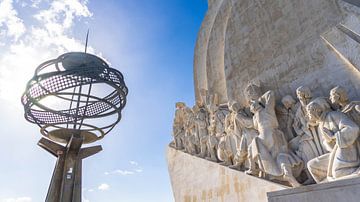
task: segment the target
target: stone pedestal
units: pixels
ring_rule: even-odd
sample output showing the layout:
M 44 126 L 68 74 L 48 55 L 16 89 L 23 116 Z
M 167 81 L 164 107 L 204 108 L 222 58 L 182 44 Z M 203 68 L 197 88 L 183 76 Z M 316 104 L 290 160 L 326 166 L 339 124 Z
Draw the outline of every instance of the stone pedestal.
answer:
M 234 202 L 232 201 L 247 202 L 249 201 L 254 202 L 262 202 L 267 201 L 266 193 L 273 191 L 286 189 L 287 187 L 259 178 L 247 175 L 244 173 L 201 158 L 196 157 L 169 147 L 167 149 L 167 159 L 168 165 L 174 197 L 176 202 Z
M 321 202 L 338 202 L 342 201 L 351 202 L 360 202 L 360 178 L 354 178 L 350 179 L 336 181 L 327 183 L 305 186 L 297 188 L 271 192 L 268 193 L 268 202 L 310 202 L 314 201 Z

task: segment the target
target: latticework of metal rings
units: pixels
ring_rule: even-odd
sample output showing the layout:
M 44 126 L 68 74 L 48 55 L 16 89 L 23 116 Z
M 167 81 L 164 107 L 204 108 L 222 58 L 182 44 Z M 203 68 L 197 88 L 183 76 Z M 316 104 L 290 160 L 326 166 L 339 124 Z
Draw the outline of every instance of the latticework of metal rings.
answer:
M 104 137 L 107 133 L 111 131 L 121 118 L 121 112 L 125 105 L 128 92 L 123 76 L 119 71 L 108 66 L 105 61 L 94 55 L 76 52 L 72 52 L 61 55 L 56 59 L 45 62 L 38 66 L 33 77 L 27 84 L 25 92 L 22 97 L 22 104 L 24 105 L 25 117 L 30 123 L 35 123 L 41 127 L 41 133 L 45 136 L 51 138 L 51 132 L 58 131 L 57 135 L 62 135 L 59 130 L 75 133 L 92 134 L 96 134 L 96 138 L 91 138 L 87 143 L 93 142 Z M 52 138 L 61 142 L 66 142 L 66 138 L 62 141 L 62 137 Z

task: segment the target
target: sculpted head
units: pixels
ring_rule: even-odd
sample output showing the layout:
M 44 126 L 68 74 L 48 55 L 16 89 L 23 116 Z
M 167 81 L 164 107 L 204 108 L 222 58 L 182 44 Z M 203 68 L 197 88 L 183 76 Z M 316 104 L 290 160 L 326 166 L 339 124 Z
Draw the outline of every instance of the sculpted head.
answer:
M 177 110 L 178 109 L 182 109 L 186 107 L 184 106 L 186 106 L 184 102 L 177 102 L 175 105 Z
M 296 102 L 292 96 L 291 95 L 287 95 L 283 97 L 281 101 L 285 108 L 288 109 L 293 108 L 295 106 Z
M 259 111 L 263 108 L 259 101 L 257 100 L 253 101 L 252 101 L 250 105 L 250 111 L 255 114 L 255 113 Z
M 345 105 L 349 102 L 348 95 L 346 89 L 340 86 L 337 86 L 332 89 L 331 89 L 330 93 L 330 97 L 329 98 L 332 104 L 337 107 L 340 105 L 340 106 Z
M 312 101 L 307 105 L 306 110 L 310 121 L 319 121 L 325 116 L 328 111 L 330 111 L 330 106 L 328 102 L 323 98 L 316 98 L 316 99 Z
M 298 98 L 302 106 L 306 106 L 310 102 L 312 98 L 312 94 L 309 88 L 308 87 L 300 86 L 300 87 L 296 89 L 297 98 Z
M 245 89 L 245 95 L 248 100 L 248 101 L 252 101 L 257 100 L 261 97 L 261 91 L 260 87 L 254 84 L 249 84 Z

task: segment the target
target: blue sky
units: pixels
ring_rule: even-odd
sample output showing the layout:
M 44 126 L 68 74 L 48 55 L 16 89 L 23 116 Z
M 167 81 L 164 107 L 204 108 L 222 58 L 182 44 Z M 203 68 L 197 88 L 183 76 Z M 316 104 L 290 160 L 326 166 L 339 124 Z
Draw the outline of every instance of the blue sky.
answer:
M 101 1 L 65 0 L 61 1 L 37 0 L 0 0 L 0 118 L 1 146 L 0 159 L 3 163 L 0 167 L 0 202 L 40 202 L 44 200 L 55 163 L 55 158 L 35 145 L 41 137 L 38 127 L 24 121 L 20 97 L 26 83 L 32 76 L 34 70 L 38 64 L 68 51 L 83 51 L 83 43 L 87 28 L 91 28 L 89 40 L 90 51 L 103 57 L 123 73 L 129 89 L 128 102 L 123 114 L 123 118 L 119 125 L 99 143 L 103 146 L 103 152 L 84 160 L 83 175 L 84 201 L 95 202 L 172 202 L 173 198 L 165 158 L 165 149 L 171 138 L 172 122 L 175 102 L 182 101 L 192 104 L 194 100 L 193 79 L 193 55 L 196 37 L 207 8 L 207 0 L 113 0 Z

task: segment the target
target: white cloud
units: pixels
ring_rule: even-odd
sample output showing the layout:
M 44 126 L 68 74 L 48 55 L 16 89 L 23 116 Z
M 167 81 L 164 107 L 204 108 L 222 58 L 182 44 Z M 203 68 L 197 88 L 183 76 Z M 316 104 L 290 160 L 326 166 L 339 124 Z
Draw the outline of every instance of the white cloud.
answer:
M 0 200 L 0 202 L 32 202 L 32 198 L 28 197 L 20 197 L 18 198 L 9 198 Z
M 58 50 L 63 52 L 67 50 L 83 50 L 83 44 L 75 39 L 69 35 L 71 28 L 74 23 L 76 16 L 77 18 L 86 17 L 91 17 L 92 13 L 88 10 L 87 5 L 87 1 L 83 0 L 56 0 L 52 1 L 49 8 L 44 10 L 41 10 L 33 16 L 41 23 L 42 27 L 33 27 L 32 31 L 38 42 L 40 42 L 44 46 L 48 46 L 55 45 L 58 49 Z
M 130 164 L 133 165 L 137 166 L 139 164 L 135 161 L 130 161 Z
M 41 0 L 31 0 L 31 7 L 36 8 L 38 8 L 39 4 L 43 1 Z
M 14 8 L 13 4 L 13 0 L 0 0 L 0 38 L 0 43 L 4 44 L 5 42 L 1 40 L 5 39 L 5 38 L 16 41 L 20 38 L 19 37 L 23 35 L 26 29 L 23 20 L 19 19 L 17 11 Z
M 101 184 L 98 188 L 99 190 L 104 191 L 109 190 L 110 187 L 111 186 L 105 183 Z
M 123 170 L 116 170 L 115 172 L 116 174 L 125 175 L 132 175 L 135 173 L 133 171 Z
M 27 30 L 22 20 L 17 16 L 17 12 L 14 8 L 12 0 L 0 0 L 0 44 L 7 42 L 10 45 L 0 48 L 0 98 L 17 104 L 22 93 L 25 88 L 26 82 L 31 78 L 36 67 L 41 63 L 47 60 L 55 58 L 66 52 L 73 51 L 83 51 L 84 45 L 82 41 L 75 39 L 72 35 L 72 27 L 78 19 L 87 18 L 93 15 L 88 9 L 86 0 L 65 0 L 43 1 L 44 4 L 43 9 L 37 9 L 33 14 L 35 22 L 30 21 L 26 23 Z M 87 52 L 94 52 L 93 48 L 89 47 Z M 37 5 L 41 1 L 32 0 Z M 2 28 L 5 27 L 5 33 Z
M 131 175 L 135 174 L 134 171 L 124 170 L 123 170 L 117 169 L 119 170 L 115 170 L 110 172 L 106 172 L 104 173 L 105 175 L 118 174 L 125 176 L 127 175 Z
M 136 167 L 129 170 L 124 170 L 118 169 L 113 171 L 105 172 L 104 173 L 105 175 L 109 175 L 118 174 L 124 176 L 130 175 L 134 175 L 134 174 L 143 172 L 143 169 L 140 167 L 139 166 L 138 162 L 134 161 L 129 161 L 129 163 L 133 166 L 134 166 Z
M 88 1 L 74 0 L 57 0 L 52 2 L 50 8 L 42 11 L 35 15 L 34 17 L 40 21 L 44 23 L 47 28 L 54 33 L 60 32 L 66 29 L 71 27 L 74 21 L 74 17 L 89 17 L 93 15 L 88 9 L 86 5 Z

